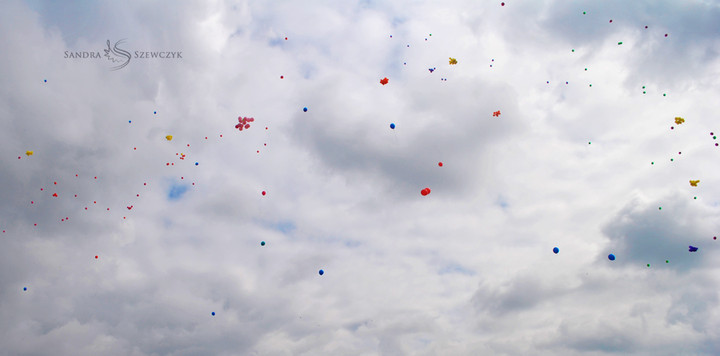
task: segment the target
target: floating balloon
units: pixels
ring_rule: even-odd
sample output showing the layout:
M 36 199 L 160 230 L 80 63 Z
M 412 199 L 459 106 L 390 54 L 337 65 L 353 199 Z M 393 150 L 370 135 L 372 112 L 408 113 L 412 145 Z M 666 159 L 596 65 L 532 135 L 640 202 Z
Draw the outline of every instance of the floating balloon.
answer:
M 494 112 L 493 113 L 493 117 L 499 117 L 501 113 L 499 110 Z
M 23 290 L 26 291 L 27 291 L 27 287 L 23 287 Z
M 321 277 L 324 273 L 324 270 L 320 269 L 319 271 L 319 275 L 321 275 Z
M 251 126 L 250 125 L 249 123 L 254 121 L 254 118 L 246 117 L 238 117 L 238 124 L 235 125 L 235 128 L 239 129 L 241 132 L 243 129 L 247 129 Z
M 695 247 L 690 245 L 689 248 L 689 252 L 696 252 L 698 249 L 698 247 Z
M 173 137 L 172 135 L 167 135 L 165 138 L 169 141 L 171 141 Z
M 395 129 L 396 125 L 393 123 L 391 123 L 390 126 L 391 129 Z
M 423 196 L 427 196 L 429 193 L 430 195 L 431 189 L 429 188 L 425 188 L 421 190 L 421 195 Z
M 609 254 L 608 257 L 609 260 L 614 261 L 615 259 L 616 258 L 614 254 Z
M 444 166 L 443 165 L 443 162 L 439 162 L 438 165 L 440 167 Z
M 261 241 L 261 246 L 265 246 L 266 244 L 266 242 L 265 241 Z
M 431 74 L 435 69 L 434 66 L 433 68 L 430 68 L 428 69 Z
M 264 197 L 266 195 L 266 191 L 262 191 L 261 193 Z
M 386 77 L 382 79 L 381 78 L 380 82 L 383 86 L 384 85 L 388 84 L 389 81 L 387 77 Z
M 307 106 L 306 108 L 305 106 L 303 109 L 303 112 L 307 112 L 308 110 Z
M 211 315 L 214 316 L 217 314 L 214 312 L 212 312 Z
M 679 125 L 685 122 L 685 120 L 681 117 L 675 117 L 675 123 Z
M 34 153 L 34 151 L 28 151 L 30 150 L 26 151 L 26 155 L 28 156 L 32 156 Z
M 697 184 L 701 181 L 699 180 L 690 180 L 689 182 L 691 186 L 696 187 L 697 187 Z
M 554 253 L 557 254 L 559 253 L 559 249 L 558 247 L 554 247 L 553 250 Z
M 455 65 L 457 64 L 457 60 L 455 58 L 449 57 L 449 64 L 451 65 Z

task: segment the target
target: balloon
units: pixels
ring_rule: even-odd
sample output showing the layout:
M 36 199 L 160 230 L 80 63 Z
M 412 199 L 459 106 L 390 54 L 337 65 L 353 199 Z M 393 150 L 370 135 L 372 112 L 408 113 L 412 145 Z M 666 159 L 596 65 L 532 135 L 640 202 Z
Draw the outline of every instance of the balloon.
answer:
M 696 187 L 697 187 L 697 184 L 701 181 L 699 180 L 691 180 L 689 181 L 691 186 Z
M 457 60 L 455 58 L 449 57 L 449 64 L 451 65 L 455 65 L 457 64 Z
M 389 81 L 387 77 L 386 77 L 382 79 L 381 78 L 380 82 L 383 86 L 384 85 L 388 84 Z
M 624 43 L 622 42 L 618 42 L 618 45 L 622 45 Z
M 438 165 L 440 167 L 444 166 L 443 165 L 443 162 L 439 162 Z
M 608 257 L 609 260 L 614 261 L 615 259 L 615 255 L 613 254 L 609 254 Z
M 430 188 L 425 188 L 421 190 L 421 195 L 426 196 L 429 194 L 430 194 L 431 190 Z
M 391 129 L 395 129 L 396 125 L 393 123 L 391 123 L 390 126 Z
M 200 164 L 197 162 L 195 162 L 195 165 L 198 166 Z
M 681 117 L 675 117 L 675 123 L 679 125 L 685 122 L 685 120 Z
M 173 137 L 172 135 L 167 135 L 165 138 L 169 141 L 171 141 Z
M 211 315 L 214 316 L 217 314 L 214 312 L 212 312 Z
M 262 191 L 261 193 L 264 197 L 266 195 L 266 191 Z
M 57 193 L 53 193 L 52 197 L 53 196 L 54 197 L 58 197 L 58 194 Z
M 246 117 L 238 117 L 238 124 L 235 125 L 235 128 L 239 129 L 241 132 L 243 129 L 247 129 L 251 126 L 250 125 L 249 123 L 254 121 L 254 118 Z
M 430 68 L 428 69 L 431 74 L 435 69 L 434 66 L 433 68 Z
M 320 269 L 319 271 L 319 275 L 321 275 L 321 277 L 324 273 L 324 270 Z
M 266 242 L 265 241 L 261 241 L 261 246 L 265 246 Z
M 499 117 L 501 113 L 499 110 L 494 112 L 493 111 L 493 116 L 495 117 Z
M 307 106 L 306 108 L 305 106 L 303 109 L 303 112 L 307 112 L 308 110 Z
M 557 254 L 559 253 L 559 249 L 558 247 L 554 247 L 553 250 L 554 253 Z
M 26 291 L 27 289 L 27 287 L 23 287 L 23 290 Z
M 690 245 L 689 248 L 689 252 L 696 252 L 698 249 L 698 247 L 694 247 Z
M 34 153 L 34 151 L 28 151 L 30 150 L 26 151 L 26 155 L 28 156 L 32 156 Z
M 96 254 L 95 259 L 98 259 L 98 256 Z

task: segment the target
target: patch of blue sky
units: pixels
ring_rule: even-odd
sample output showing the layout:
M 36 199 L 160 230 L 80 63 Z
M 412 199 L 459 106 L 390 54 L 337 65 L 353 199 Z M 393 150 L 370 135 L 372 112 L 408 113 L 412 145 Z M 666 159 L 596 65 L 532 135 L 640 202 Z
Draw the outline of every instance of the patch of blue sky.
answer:
M 475 272 L 464 267 L 458 264 L 451 263 L 442 267 L 438 272 L 438 273 L 442 275 L 445 274 L 462 274 L 471 276 L 476 274 Z
M 169 200 L 178 200 L 187 192 L 188 188 L 188 186 L 187 185 L 175 184 L 171 185 L 171 186 L 167 196 Z

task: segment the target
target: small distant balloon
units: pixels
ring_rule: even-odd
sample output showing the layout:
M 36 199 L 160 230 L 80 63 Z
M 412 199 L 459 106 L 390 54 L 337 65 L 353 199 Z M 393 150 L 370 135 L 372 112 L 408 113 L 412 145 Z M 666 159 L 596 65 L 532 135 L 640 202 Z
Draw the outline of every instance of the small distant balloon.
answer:
M 266 195 L 266 191 L 262 191 L 261 193 L 264 197 Z
M 675 117 L 675 122 L 678 126 L 679 125 L 685 122 L 684 118 L 680 117 Z
M 211 315 L 214 316 L 217 314 L 214 312 L 212 312 Z
M 305 106 L 303 109 L 303 112 L 307 112 L 308 110 L 307 106 L 306 108 Z
M 695 247 L 691 245 L 689 247 L 689 252 L 696 252 L 698 249 L 698 247 Z
M 444 166 L 443 165 L 443 162 L 439 162 L 438 165 L 440 167 Z
M 23 287 L 23 290 L 26 291 L 27 291 L 27 287 Z
M 26 150 L 26 155 L 28 156 L 32 156 L 34 153 L 34 151 L 32 151 L 28 150 L 27 152 Z
M 427 188 L 422 189 L 421 191 L 421 195 L 423 196 L 427 196 L 429 193 L 430 195 L 431 189 L 426 187 Z
M 265 246 L 266 244 L 266 242 L 265 241 L 261 241 L 261 246 Z
M 197 162 L 195 162 L 195 165 L 198 166 L 200 164 Z
M 609 254 L 608 257 L 609 260 L 614 261 L 616 258 L 614 254 Z
M 389 80 L 386 76 L 385 78 L 381 79 L 380 82 L 383 86 L 387 84 L 388 84 Z
M 173 137 L 172 135 L 167 135 L 165 138 L 168 140 L 166 141 L 171 141 Z
M 691 186 L 696 187 L 697 187 L 697 184 L 701 181 L 699 180 L 690 180 L 689 182 Z
M 319 271 L 319 275 L 321 275 L 321 277 L 324 273 L 324 270 L 320 269 Z
M 458 63 L 456 59 L 451 57 L 449 57 L 449 64 L 452 65 L 456 65 Z
M 559 249 L 558 247 L 554 247 L 553 250 L 554 253 L 557 254 L 559 253 Z
M 396 125 L 393 123 L 391 123 L 390 126 L 391 129 L 395 129 Z

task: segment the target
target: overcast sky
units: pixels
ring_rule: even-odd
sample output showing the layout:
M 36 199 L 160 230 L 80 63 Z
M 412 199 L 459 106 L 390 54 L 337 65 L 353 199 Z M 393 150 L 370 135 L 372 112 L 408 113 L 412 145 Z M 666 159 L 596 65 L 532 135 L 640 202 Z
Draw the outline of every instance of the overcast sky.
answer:
M 720 148 L 712 134 L 720 135 L 720 2 L 708 1 L 502 1 L 129 1 L 65 2 L 8 0 L 0 4 L 0 345 L 10 355 L 720 355 L 720 243 L 712 237 L 720 234 Z M 255 118 L 248 129 L 235 129 L 239 116 Z M 171 52 L 170 58 L 153 58 L 145 52 Z

